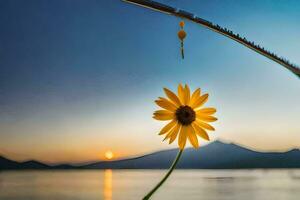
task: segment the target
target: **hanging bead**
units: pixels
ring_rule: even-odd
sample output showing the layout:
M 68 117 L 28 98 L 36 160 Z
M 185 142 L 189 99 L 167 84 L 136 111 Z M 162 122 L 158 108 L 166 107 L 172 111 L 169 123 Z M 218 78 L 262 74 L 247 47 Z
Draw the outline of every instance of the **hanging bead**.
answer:
M 185 26 L 184 21 L 181 21 L 179 24 L 180 28 L 181 28 L 178 33 L 178 38 L 180 39 L 181 45 L 181 51 L 182 59 L 184 59 L 184 40 L 187 34 L 185 34 L 187 33 L 183 30 L 184 24 Z
M 180 25 L 181 28 L 183 28 L 185 24 L 184 21 L 180 21 L 179 25 Z

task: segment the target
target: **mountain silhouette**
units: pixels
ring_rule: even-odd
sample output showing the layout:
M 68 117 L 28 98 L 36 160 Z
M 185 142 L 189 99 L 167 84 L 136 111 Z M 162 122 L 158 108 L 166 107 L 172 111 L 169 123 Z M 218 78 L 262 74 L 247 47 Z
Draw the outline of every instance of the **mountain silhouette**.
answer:
M 230 143 L 224 143 L 220 141 L 215 141 L 199 149 L 188 148 L 184 151 L 180 160 L 178 163 L 177 168 L 190 169 L 230 169 L 253 168 L 300 168 L 300 150 L 293 150 L 286 152 L 275 153 L 273 152 L 258 152 Z M 135 158 L 116 161 L 105 161 L 83 166 L 83 168 L 93 169 L 104 168 L 123 169 L 121 168 L 134 169 L 160 169 L 169 168 L 178 151 L 177 149 L 172 149 L 158 152 Z
M 245 148 L 235 144 L 218 141 L 215 141 L 198 149 L 189 148 L 185 149 L 179 162 L 176 168 L 189 169 L 236 169 L 259 168 L 300 168 L 300 152 L 297 148 L 286 152 L 259 152 Z M 108 169 L 106 168 L 115 169 L 164 169 L 169 168 L 177 154 L 178 149 L 171 149 L 157 152 L 134 158 L 111 161 L 102 161 L 89 164 L 88 165 L 74 166 L 66 164 L 62 165 L 47 165 L 36 161 L 18 162 L 7 159 L 3 157 L 0 157 L 0 170 L 15 169 Z
M 11 169 L 51 169 L 51 167 L 47 165 L 37 161 L 29 160 L 31 161 L 19 162 L 10 160 L 4 157 L 0 156 L 0 170 Z

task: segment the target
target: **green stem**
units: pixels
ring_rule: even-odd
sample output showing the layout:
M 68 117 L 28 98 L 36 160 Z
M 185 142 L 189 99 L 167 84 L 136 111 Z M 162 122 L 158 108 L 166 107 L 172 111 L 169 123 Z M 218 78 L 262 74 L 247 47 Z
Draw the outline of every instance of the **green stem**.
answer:
M 147 200 L 150 199 L 150 198 L 156 191 L 167 179 L 175 168 L 177 163 L 178 163 L 179 160 L 183 151 L 184 150 L 179 150 L 179 151 L 174 161 L 173 162 L 172 166 L 169 169 L 169 170 L 162 180 L 144 197 L 143 200 Z

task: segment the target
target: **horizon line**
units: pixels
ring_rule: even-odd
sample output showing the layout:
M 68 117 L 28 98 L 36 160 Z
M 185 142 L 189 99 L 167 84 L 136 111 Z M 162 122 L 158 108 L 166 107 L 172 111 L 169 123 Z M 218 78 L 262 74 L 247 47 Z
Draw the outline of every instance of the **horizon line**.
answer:
M 74 167 L 81 165 L 89 165 L 89 164 L 102 162 L 105 163 L 122 161 L 127 160 L 132 160 L 137 159 L 148 156 L 167 151 L 171 151 L 179 149 L 177 148 L 172 148 L 168 149 L 164 149 L 152 151 L 147 153 L 128 156 L 118 158 L 109 160 L 104 160 L 98 159 L 100 160 L 80 161 L 76 162 L 68 161 L 56 162 L 52 162 L 42 161 L 37 159 L 33 159 L 29 158 L 30 159 L 19 160 L 11 159 L 10 156 L 6 155 L 0 151 L 0 157 L 4 158 L 8 160 L 20 163 L 31 162 L 37 162 L 51 166 L 60 165 L 67 165 L 76 166 Z M 236 142 L 229 141 L 225 139 L 217 139 L 208 143 L 197 149 L 198 150 L 199 150 L 204 147 L 218 142 L 223 144 L 230 145 L 234 145 L 244 149 L 259 153 L 286 153 L 295 150 L 299 150 L 300 152 L 300 147 L 291 147 L 284 150 L 262 150 L 257 148 L 253 148 Z M 188 149 L 192 149 L 197 150 L 192 147 L 188 147 L 184 149 L 186 150 Z

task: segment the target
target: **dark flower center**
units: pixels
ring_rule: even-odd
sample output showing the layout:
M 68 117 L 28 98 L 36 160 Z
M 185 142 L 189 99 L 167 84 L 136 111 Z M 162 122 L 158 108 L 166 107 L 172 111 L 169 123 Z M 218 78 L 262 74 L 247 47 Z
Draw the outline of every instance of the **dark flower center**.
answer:
M 188 125 L 192 123 L 195 119 L 196 115 L 194 110 L 191 107 L 187 106 L 180 106 L 176 111 L 176 117 L 179 122 L 183 125 Z

